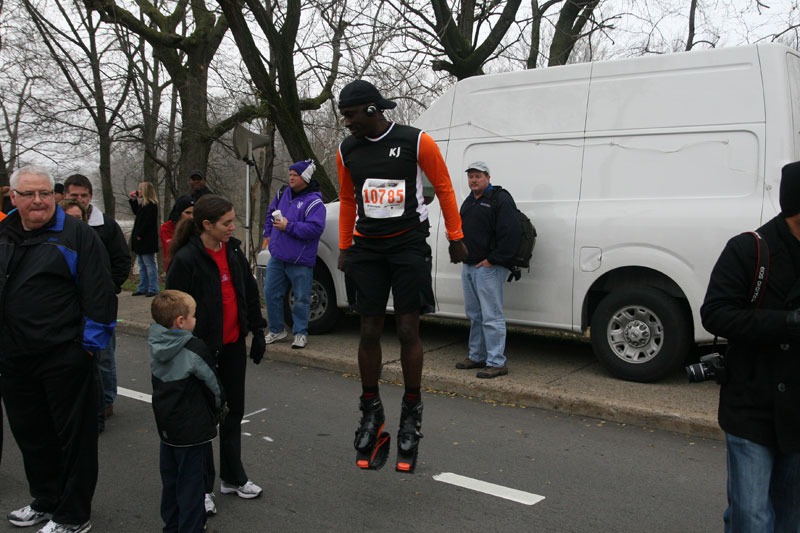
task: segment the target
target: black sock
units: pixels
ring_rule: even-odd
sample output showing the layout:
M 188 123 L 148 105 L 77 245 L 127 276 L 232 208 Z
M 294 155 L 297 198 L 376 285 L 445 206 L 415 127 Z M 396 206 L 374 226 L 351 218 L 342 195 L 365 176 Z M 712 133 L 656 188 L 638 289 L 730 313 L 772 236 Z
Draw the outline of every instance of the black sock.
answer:
M 403 398 L 403 402 L 410 406 L 416 405 L 421 399 L 421 387 L 411 388 L 413 387 L 406 387 L 405 392 Z
M 362 385 L 362 398 L 366 400 L 371 400 L 377 397 L 379 393 L 379 388 L 377 385 L 373 386 L 366 386 Z

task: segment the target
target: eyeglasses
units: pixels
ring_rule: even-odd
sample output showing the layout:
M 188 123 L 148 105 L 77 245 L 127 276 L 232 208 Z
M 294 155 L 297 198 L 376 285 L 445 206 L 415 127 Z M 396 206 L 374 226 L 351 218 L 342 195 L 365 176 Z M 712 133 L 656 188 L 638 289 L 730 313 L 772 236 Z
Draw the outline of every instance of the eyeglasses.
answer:
M 21 191 L 14 189 L 15 193 L 22 198 L 26 200 L 30 200 L 37 196 L 42 200 L 48 200 L 52 198 L 54 194 L 54 190 L 44 191 Z

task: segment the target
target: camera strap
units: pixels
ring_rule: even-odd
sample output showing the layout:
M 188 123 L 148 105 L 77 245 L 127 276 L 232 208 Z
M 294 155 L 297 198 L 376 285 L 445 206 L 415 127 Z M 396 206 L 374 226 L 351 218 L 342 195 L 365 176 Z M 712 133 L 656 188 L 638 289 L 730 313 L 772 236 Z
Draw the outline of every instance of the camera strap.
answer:
M 748 232 L 755 238 L 757 246 L 757 264 L 750 290 L 749 303 L 751 307 L 756 308 L 760 307 L 769 273 L 769 247 L 763 236 L 757 232 Z

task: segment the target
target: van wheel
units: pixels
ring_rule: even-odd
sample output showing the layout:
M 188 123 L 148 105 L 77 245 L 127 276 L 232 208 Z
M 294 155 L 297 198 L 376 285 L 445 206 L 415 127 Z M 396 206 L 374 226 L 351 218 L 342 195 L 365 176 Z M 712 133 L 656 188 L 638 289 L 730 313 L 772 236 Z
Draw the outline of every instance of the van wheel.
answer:
M 335 288 L 330 274 L 324 264 L 319 263 L 314 267 L 310 301 L 309 323 L 308 328 L 310 334 L 321 334 L 329 332 L 334 328 L 342 313 L 337 306 Z M 292 326 L 293 322 L 291 312 L 294 302 L 293 292 L 289 289 L 284 301 L 284 313 L 286 325 Z
M 677 369 L 684 361 L 690 349 L 690 338 L 689 323 L 677 300 L 660 290 L 649 288 L 630 288 L 614 291 L 601 300 L 592 317 L 591 324 L 591 341 L 596 358 L 613 376 L 626 380 L 640 382 L 652 382 L 663 378 Z

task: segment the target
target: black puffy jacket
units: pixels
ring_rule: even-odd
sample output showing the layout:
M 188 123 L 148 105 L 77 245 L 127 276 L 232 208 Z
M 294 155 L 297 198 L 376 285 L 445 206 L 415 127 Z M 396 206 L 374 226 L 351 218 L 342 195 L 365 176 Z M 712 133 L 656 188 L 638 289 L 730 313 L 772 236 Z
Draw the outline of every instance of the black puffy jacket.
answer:
M 216 263 L 206 250 L 200 238 L 194 234 L 187 244 L 180 249 L 170 263 L 166 279 L 166 288 L 180 290 L 192 295 L 197 302 L 195 336 L 203 340 L 214 353 L 222 347 L 223 327 L 223 309 L 220 273 Z M 248 331 L 263 330 L 267 325 L 262 315 L 259 290 L 246 258 L 240 247 L 241 241 L 231 237 L 226 247 L 228 261 L 237 301 L 241 335 L 245 336 Z
M 728 339 L 729 344 L 725 362 L 729 378 L 721 387 L 718 415 L 721 428 L 728 433 L 764 445 L 778 448 L 784 453 L 800 453 L 800 336 L 791 335 L 786 325 L 787 312 L 800 307 L 800 241 L 792 235 L 785 220 L 779 215 L 757 230 L 769 245 L 769 271 L 761 303 L 756 309 L 748 303 L 757 266 L 758 249 L 755 238 L 748 234 L 737 235 L 727 243 L 712 272 L 701 314 L 704 327 L 711 333 Z

